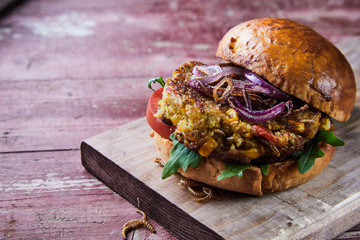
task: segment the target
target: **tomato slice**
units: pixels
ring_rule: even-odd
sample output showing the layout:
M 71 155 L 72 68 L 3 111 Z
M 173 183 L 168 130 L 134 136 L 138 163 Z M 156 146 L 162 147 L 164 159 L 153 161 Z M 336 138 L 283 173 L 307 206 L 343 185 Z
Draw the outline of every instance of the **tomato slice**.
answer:
M 174 126 L 163 123 L 161 119 L 155 117 L 154 115 L 157 111 L 158 105 L 158 101 L 162 99 L 162 96 L 163 88 L 159 88 L 161 89 L 156 90 L 151 96 L 148 102 L 146 113 L 146 118 L 151 128 L 156 132 L 162 137 L 168 139 L 170 139 L 170 135 L 175 131 L 175 127 Z

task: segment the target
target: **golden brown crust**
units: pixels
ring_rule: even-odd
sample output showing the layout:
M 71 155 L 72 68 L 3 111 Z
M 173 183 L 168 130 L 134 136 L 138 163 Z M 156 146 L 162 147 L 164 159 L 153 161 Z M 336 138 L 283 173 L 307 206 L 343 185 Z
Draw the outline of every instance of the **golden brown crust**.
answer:
M 282 191 L 291 187 L 297 186 L 309 181 L 321 172 L 327 165 L 330 161 L 334 153 L 335 148 L 328 144 L 324 144 L 321 148 L 325 153 L 324 157 L 316 159 L 315 164 L 309 171 L 302 175 L 297 171 L 297 164 L 295 160 L 279 163 L 270 164 L 269 168 L 269 172 L 267 176 L 262 175 L 261 170 L 256 167 L 252 167 L 244 171 L 242 178 L 234 177 L 227 178 L 221 181 L 217 181 L 217 177 L 221 172 L 221 171 L 226 169 L 224 162 L 213 158 L 206 158 L 202 160 L 198 168 L 194 169 L 189 167 L 186 173 L 179 171 L 183 176 L 212 186 L 228 190 L 260 196 L 267 192 L 273 192 Z M 166 163 L 170 156 L 170 151 L 173 145 L 171 141 L 163 138 L 155 132 L 154 137 L 155 144 L 160 154 L 163 163 Z
M 340 121 L 346 121 L 350 116 L 354 106 L 356 93 L 356 87 L 354 75 L 350 65 L 342 53 L 330 42 L 310 28 L 290 20 L 273 18 L 264 18 L 251 20 L 240 24 L 228 31 L 220 42 L 216 55 L 221 58 L 246 68 L 266 79 L 274 85 L 286 92 L 299 98 L 336 119 Z

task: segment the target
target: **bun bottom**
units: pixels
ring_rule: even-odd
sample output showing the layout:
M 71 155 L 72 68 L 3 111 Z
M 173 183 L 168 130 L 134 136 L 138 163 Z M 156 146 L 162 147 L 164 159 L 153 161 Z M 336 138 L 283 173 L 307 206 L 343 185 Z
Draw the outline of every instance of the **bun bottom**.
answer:
M 267 176 L 263 175 L 258 167 L 253 166 L 243 172 L 243 176 L 242 178 L 235 176 L 227 178 L 221 181 L 216 180 L 219 174 L 226 169 L 224 161 L 221 161 L 215 158 L 207 157 L 202 160 L 199 166 L 195 169 L 189 166 L 187 172 L 183 172 L 180 168 L 179 173 L 184 177 L 213 186 L 219 188 L 237 192 L 260 196 L 264 193 L 275 192 L 282 191 L 291 187 L 297 186 L 307 182 L 317 175 L 327 166 L 334 154 L 335 148 L 328 144 L 324 143 L 320 147 L 325 154 L 324 156 L 315 160 L 315 164 L 310 170 L 303 174 L 300 173 L 297 169 L 297 161 L 294 159 L 290 159 L 284 162 L 274 163 L 269 165 L 269 171 Z M 173 146 L 173 142 L 160 136 L 160 135 L 155 132 L 150 136 L 154 136 L 155 144 L 159 152 L 163 163 L 165 164 L 170 157 L 170 152 Z

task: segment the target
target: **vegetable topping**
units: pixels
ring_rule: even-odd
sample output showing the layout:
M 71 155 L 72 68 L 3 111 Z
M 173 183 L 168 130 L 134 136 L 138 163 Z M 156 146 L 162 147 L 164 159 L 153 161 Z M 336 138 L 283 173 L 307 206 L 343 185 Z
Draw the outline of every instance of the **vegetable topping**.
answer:
M 190 62 L 182 65 L 174 71 L 173 78 L 166 79 L 166 86 L 160 77 L 149 81 L 149 87 L 156 82 L 165 85 L 164 90 L 160 89 L 153 94 L 151 108 L 147 117 L 152 128 L 166 138 L 170 138 L 174 144 L 170 158 L 163 168 L 162 178 L 166 178 L 175 173 L 181 168 L 185 173 L 189 165 L 196 169 L 203 157 L 213 157 L 226 162 L 224 171 L 218 175 L 218 181 L 233 176 L 241 177 L 244 171 L 252 166 L 256 166 L 260 168 L 263 175 L 267 175 L 269 170 L 269 164 L 298 158 L 298 169 L 301 174 L 305 173 L 314 165 L 315 159 L 324 155 L 319 147 L 319 143 L 324 142 L 338 147 L 345 143 L 334 135 L 332 122 L 329 117 L 300 100 L 286 94 L 249 70 L 229 64 L 207 65 L 197 62 Z M 152 117 L 161 121 L 156 122 Z M 162 91 L 162 99 L 159 98 Z M 163 133 L 162 129 L 168 130 Z
M 203 93 L 208 96 L 212 97 L 218 104 L 227 101 L 230 105 L 240 116 L 249 121 L 257 123 L 269 120 L 281 114 L 285 108 L 288 108 L 288 113 L 290 113 L 292 109 L 292 97 L 273 86 L 249 70 L 238 67 L 233 67 L 225 66 L 221 67 L 217 65 L 197 65 L 192 69 L 192 74 L 189 79 L 188 85 L 198 91 Z M 252 98 L 261 99 L 264 101 L 269 101 L 269 97 L 278 100 L 282 100 L 278 104 L 266 109 L 262 109 L 263 105 L 257 110 L 252 109 L 251 99 L 248 93 L 252 93 Z M 244 102 L 245 106 L 241 103 Z M 265 104 L 265 106 L 270 104 Z

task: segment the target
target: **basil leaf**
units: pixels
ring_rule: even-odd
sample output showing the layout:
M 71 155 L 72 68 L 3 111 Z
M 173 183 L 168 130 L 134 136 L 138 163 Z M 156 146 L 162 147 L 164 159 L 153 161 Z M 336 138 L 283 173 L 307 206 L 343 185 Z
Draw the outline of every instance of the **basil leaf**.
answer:
M 178 172 L 179 168 L 182 168 L 184 172 L 186 172 L 189 165 L 193 168 L 197 168 L 201 161 L 202 157 L 198 152 L 194 151 L 191 150 L 185 147 L 185 146 L 175 139 L 174 134 L 173 132 L 170 136 L 170 139 L 173 141 L 174 145 L 170 153 L 170 157 L 169 159 L 164 166 L 163 170 L 162 171 L 162 179 L 165 179 L 170 176 Z
M 320 130 L 316 135 L 311 141 L 309 147 L 303 150 L 298 152 L 296 155 L 302 154 L 301 155 L 297 161 L 298 167 L 298 171 L 302 174 L 303 174 L 311 169 L 315 162 L 315 159 L 318 158 L 322 157 L 326 154 L 320 149 L 319 150 L 318 143 L 320 142 L 324 142 L 329 144 L 333 146 L 341 146 L 345 145 L 345 142 L 340 139 L 336 136 L 335 136 L 333 131 L 328 132 L 324 130 Z
M 154 78 L 149 80 L 148 82 L 148 86 L 151 90 L 156 91 L 152 88 L 152 84 L 153 84 L 157 82 L 163 87 L 165 86 L 165 84 L 162 78 L 163 77 L 157 77 L 159 78 Z
M 239 165 L 227 163 L 226 162 L 225 166 L 227 169 L 221 172 L 221 173 L 217 178 L 218 181 L 220 181 L 227 178 L 234 176 L 237 176 L 241 178 L 243 175 L 243 171 L 251 167 L 251 164 L 245 165 Z
M 262 173 L 262 174 L 266 176 L 268 174 L 269 168 L 269 164 L 265 165 L 260 165 L 259 167 Z

